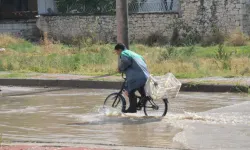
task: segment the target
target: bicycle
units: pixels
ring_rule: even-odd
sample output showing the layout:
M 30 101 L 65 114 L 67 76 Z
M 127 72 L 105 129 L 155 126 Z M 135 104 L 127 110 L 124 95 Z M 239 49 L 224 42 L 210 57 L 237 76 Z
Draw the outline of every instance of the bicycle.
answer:
M 166 115 L 168 110 L 168 99 L 164 99 L 155 101 L 149 96 L 144 97 L 138 96 L 136 94 L 137 100 L 137 105 L 136 107 L 138 111 L 142 110 L 143 107 L 144 114 L 147 116 L 153 116 L 157 117 L 158 116 L 162 116 L 162 117 Z M 124 81 L 119 92 L 113 93 L 107 96 L 104 102 L 104 104 L 103 108 L 108 107 L 117 108 L 121 110 L 122 113 L 126 108 L 126 100 L 124 96 L 123 95 L 124 87 L 125 89 L 126 78 L 123 77 L 123 75 L 122 73 L 122 77 L 124 80 Z

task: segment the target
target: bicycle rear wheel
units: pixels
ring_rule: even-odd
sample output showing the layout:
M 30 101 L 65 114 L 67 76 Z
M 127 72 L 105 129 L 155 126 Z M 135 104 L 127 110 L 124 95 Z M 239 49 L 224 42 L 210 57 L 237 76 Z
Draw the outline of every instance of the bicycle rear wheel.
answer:
M 166 115 L 168 108 L 168 101 L 167 99 L 163 100 L 154 100 L 150 98 L 150 99 L 146 101 L 144 108 L 144 112 L 146 116 L 150 116 L 161 117 Z
M 113 93 L 111 94 L 105 99 L 103 108 L 106 109 L 115 109 L 121 111 L 125 110 L 126 108 L 126 103 L 125 99 L 121 94 L 117 93 Z

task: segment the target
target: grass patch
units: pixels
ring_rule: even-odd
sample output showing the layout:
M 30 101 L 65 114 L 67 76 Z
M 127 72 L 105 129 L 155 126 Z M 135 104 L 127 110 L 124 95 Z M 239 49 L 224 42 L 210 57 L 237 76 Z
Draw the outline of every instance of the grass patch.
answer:
M 49 73 L 65 73 L 85 75 L 96 75 L 111 74 L 116 71 L 118 58 L 113 52 L 114 45 L 110 44 L 97 44 L 89 45 L 86 47 L 80 48 L 76 46 L 66 45 L 59 43 L 50 43 L 46 45 L 42 44 L 34 44 L 30 42 L 7 35 L 0 35 L 0 47 L 6 48 L 6 51 L 0 53 L 0 71 L 28 72 Z M 172 71 L 178 78 L 193 78 L 213 76 L 250 76 L 250 45 L 240 46 L 219 45 L 207 47 L 203 47 L 199 45 L 195 45 L 183 47 L 177 47 L 163 46 L 159 47 L 155 46 L 151 47 L 140 44 L 134 44 L 130 46 L 130 48 L 144 57 L 148 65 L 151 74 L 158 75 L 162 75 Z M 6 75 L 6 78 L 22 76 L 21 74 L 15 73 L 11 75 Z
M 0 78 L 25 78 L 30 77 L 25 73 L 19 73 L 18 72 L 14 73 L 2 74 L 0 74 Z
M 23 41 L 25 42 L 12 44 L 7 46 L 7 49 L 9 49 L 19 52 L 36 52 L 34 51 L 38 50 L 39 47 L 38 47 L 31 43 L 27 41 Z

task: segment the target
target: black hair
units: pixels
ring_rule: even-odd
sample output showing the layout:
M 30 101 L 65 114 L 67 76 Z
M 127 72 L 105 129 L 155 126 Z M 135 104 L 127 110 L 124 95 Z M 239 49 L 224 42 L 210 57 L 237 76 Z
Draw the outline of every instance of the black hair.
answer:
M 126 46 L 124 44 L 120 43 L 118 43 L 115 47 L 114 49 L 116 50 L 120 50 L 121 48 L 122 51 L 126 49 Z

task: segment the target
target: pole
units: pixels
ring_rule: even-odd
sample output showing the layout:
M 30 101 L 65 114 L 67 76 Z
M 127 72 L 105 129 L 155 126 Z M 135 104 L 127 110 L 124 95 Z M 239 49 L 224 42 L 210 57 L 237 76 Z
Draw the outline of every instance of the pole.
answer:
M 128 29 L 128 1 L 126 0 L 116 0 L 116 12 L 117 28 L 117 41 L 118 43 L 122 43 L 125 44 L 126 47 L 129 48 L 129 44 Z

